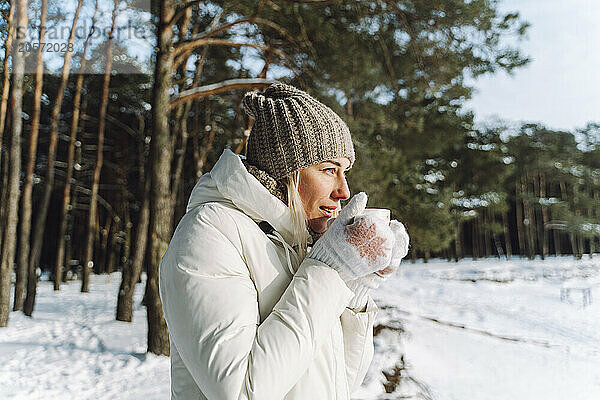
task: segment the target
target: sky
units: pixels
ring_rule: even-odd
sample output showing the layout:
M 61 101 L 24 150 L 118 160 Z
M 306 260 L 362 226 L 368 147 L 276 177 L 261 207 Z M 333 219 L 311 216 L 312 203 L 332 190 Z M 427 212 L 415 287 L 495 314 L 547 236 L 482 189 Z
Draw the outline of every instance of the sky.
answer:
M 465 105 L 476 113 L 476 122 L 481 123 L 498 118 L 511 122 L 526 121 L 539 122 L 553 129 L 572 130 L 583 127 L 590 121 L 600 122 L 600 22 L 600 0 L 502 0 L 500 4 L 501 11 L 519 11 L 522 18 L 531 24 L 525 41 L 519 45 L 531 59 L 529 65 L 514 72 L 513 77 L 503 72 L 479 78 L 474 84 L 477 91 L 472 100 Z
M 498 0 L 499 9 L 504 12 L 519 11 L 522 18 L 531 24 L 526 38 L 518 45 L 531 60 L 527 66 L 514 71 L 512 75 L 502 72 L 481 77 L 472 83 L 476 89 L 473 98 L 464 105 L 475 112 L 475 122 L 484 123 L 498 119 L 516 123 L 523 121 L 538 122 L 550 128 L 572 131 L 593 121 L 600 122 L 600 81 L 598 72 L 600 64 L 600 22 L 600 0 Z M 151 44 L 128 39 L 128 52 L 145 60 L 152 48 Z M 109 23 L 110 1 L 101 0 L 101 4 L 107 4 L 103 21 Z M 57 71 L 61 64 L 58 59 L 55 67 Z M 76 2 L 70 0 L 66 3 L 74 6 Z

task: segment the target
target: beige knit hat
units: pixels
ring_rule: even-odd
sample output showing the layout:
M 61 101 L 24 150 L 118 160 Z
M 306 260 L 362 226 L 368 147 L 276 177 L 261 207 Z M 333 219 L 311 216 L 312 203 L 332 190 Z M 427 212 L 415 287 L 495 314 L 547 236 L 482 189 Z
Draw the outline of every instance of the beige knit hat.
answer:
M 335 112 L 306 93 L 292 86 L 281 84 L 274 84 L 262 92 L 248 92 L 243 100 L 244 111 L 255 119 L 248 141 L 247 152 L 247 160 L 249 164 L 254 165 L 278 180 L 292 172 L 326 160 L 342 157 L 347 157 L 352 165 L 355 159 L 354 148 L 348 127 Z

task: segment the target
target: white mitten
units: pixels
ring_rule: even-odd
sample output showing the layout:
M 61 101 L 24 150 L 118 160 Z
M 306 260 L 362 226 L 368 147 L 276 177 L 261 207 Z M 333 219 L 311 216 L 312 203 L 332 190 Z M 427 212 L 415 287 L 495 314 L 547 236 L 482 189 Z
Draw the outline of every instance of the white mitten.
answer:
M 395 236 L 395 242 L 390 263 L 386 268 L 351 281 L 347 282 L 347 286 L 353 291 L 355 295 L 350 301 L 348 307 L 352 309 L 359 310 L 363 309 L 367 302 L 370 291 L 379 287 L 382 282 L 397 271 L 400 265 L 401 261 L 406 255 L 408 251 L 409 237 L 403 224 L 396 220 L 392 220 L 390 226 Z
M 403 224 L 395 219 L 390 222 L 390 229 L 394 232 L 395 240 L 390 263 L 385 269 L 378 271 L 381 276 L 391 275 L 397 270 L 403 258 L 407 255 L 409 246 L 409 236 Z
M 349 289 L 351 289 L 354 293 L 354 297 L 349 301 L 348 307 L 355 310 L 362 310 L 366 304 L 371 290 L 378 288 L 383 281 L 388 277 L 386 276 L 381 276 L 375 273 L 371 273 L 367 275 L 350 281 L 346 283 Z
M 395 238 L 394 233 L 384 220 L 367 216 L 360 217 L 353 222 L 354 217 L 362 212 L 366 206 L 368 196 L 362 192 L 353 197 L 347 205 L 341 211 L 338 217 L 319 240 L 317 240 L 307 257 L 323 262 L 337 271 L 342 279 L 347 282 L 357 278 L 385 268 L 391 261 Z

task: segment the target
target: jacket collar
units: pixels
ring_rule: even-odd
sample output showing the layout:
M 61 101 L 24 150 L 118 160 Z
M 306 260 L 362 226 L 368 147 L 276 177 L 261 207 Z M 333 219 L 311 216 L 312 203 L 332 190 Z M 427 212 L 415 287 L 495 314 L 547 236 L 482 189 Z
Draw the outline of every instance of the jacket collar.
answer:
M 201 204 L 216 201 L 233 205 L 257 222 L 266 221 L 284 238 L 287 243 L 294 245 L 292 216 L 289 208 L 279 199 L 273 195 L 251 174 L 247 170 L 243 164 L 241 158 L 229 149 L 225 149 L 209 174 L 203 175 L 192 191 L 187 207 L 188 211 Z

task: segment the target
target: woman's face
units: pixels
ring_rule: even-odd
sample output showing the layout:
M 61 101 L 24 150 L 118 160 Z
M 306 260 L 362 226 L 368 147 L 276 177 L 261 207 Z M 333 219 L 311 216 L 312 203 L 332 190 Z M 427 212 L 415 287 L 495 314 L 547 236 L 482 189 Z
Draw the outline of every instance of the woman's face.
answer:
M 346 157 L 333 159 L 310 166 L 304 169 L 300 173 L 299 188 L 299 193 L 308 221 L 308 223 L 312 230 L 321 233 L 327 231 L 327 221 L 332 217 L 335 210 L 340 208 L 340 200 L 344 200 L 348 199 L 350 195 L 348 186 L 346 181 L 345 174 L 351 163 Z

